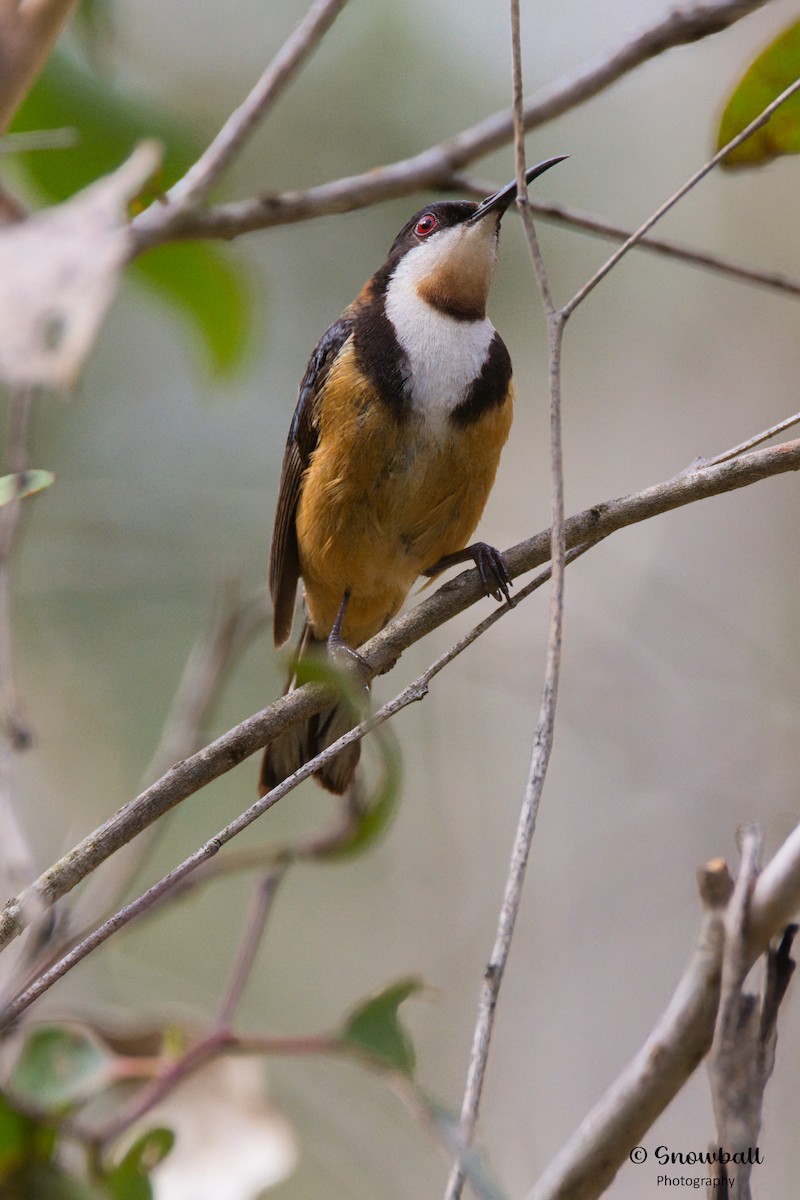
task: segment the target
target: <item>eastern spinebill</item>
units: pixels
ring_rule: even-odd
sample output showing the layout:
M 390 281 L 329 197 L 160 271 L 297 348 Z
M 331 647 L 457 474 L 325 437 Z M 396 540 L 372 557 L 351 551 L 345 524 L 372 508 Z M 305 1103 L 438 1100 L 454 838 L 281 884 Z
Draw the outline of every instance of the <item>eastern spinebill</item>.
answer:
M 270 555 L 269 580 L 274 609 L 274 642 L 280 647 L 291 633 L 298 580 L 304 580 L 305 619 L 300 654 L 319 643 L 356 648 L 382 629 L 399 610 L 416 579 L 471 559 L 477 564 L 487 595 L 509 599 L 509 578 L 501 553 L 484 542 L 467 544 L 483 512 L 512 422 L 512 368 L 507 348 L 485 313 L 496 260 L 500 221 L 518 191 L 514 181 L 481 203 L 440 200 L 417 212 L 400 231 L 385 262 L 317 344 L 303 378 L 286 445 Z M 262 796 L 340 736 L 354 723 L 351 705 L 343 700 L 278 736 L 265 750 L 259 784 Z M 356 741 L 318 769 L 316 779 L 334 793 L 344 793 L 351 783 L 361 750 Z M 528 183 L 561 160 L 564 155 L 543 161 L 525 172 Z

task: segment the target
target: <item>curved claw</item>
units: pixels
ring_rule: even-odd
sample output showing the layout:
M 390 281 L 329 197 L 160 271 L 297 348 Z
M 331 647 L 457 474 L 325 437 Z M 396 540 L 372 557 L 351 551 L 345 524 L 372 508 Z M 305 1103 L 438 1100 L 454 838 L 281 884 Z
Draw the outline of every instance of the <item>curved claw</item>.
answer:
M 503 598 L 511 608 L 516 604 L 508 589 L 513 585 L 502 553 L 494 547 L 486 543 L 477 542 L 470 549 L 480 575 L 481 580 L 487 595 L 502 603 Z

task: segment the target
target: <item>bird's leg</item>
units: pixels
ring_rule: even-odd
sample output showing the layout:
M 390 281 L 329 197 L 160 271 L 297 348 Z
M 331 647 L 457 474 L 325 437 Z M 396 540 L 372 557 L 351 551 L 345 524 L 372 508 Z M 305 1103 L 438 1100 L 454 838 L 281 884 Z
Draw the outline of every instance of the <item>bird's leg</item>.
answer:
M 338 665 L 355 674 L 359 680 L 370 671 L 370 666 L 364 657 L 346 643 L 342 633 L 344 619 L 351 595 L 348 589 L 344 594 L 334 623 L 327 640 L 327 649 L 332 660 Z
M 508 590 L 513 583 L 509 576 L 505 561 L 501 552 L 494 547 L 484 542 L 476 542 L 460 551 L 445 555 L 431 567 L 421 573 L 430 579 L 447 568 L 471 560 L 477 565 L 486 595 L 501 602 L 504 598 L 511 608 L 515 603 Z

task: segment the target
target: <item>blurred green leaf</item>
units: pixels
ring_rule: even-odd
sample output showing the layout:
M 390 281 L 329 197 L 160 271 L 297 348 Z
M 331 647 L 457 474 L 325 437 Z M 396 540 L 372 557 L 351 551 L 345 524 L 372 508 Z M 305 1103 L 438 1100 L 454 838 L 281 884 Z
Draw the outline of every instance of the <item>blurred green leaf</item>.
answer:
M 7 504 L 16 498 L 22 498 L 36 493 L 50 486 L 54 481 L 55 477 L 52 472 L 44 470 L 31 470 L 0 477 L 0 507 Z
M 388 1069 L 398 1071 L 410 1077 L 413 1073 L 415 1062 L 415 1053 L 410 1038 L 400 1023 L 398 1016 L 399 1005 L 413 994 L 419 992 L 423 985 L 419 979 L 411 978 L 392 985 L 358 1007 L 348 1018 L 340 1035 L 340 1042 L 364 1052 Z
M 367 803 L 361 807 L 355 824 L 346 839 L 329 849 L 322 852 L 319 857 L 329 861 L 351 858 L 366 851 L 387 829 L 396 811 L 401 793 L 401 760 L 396 741 L 379 728 L 372 736 L 376 740 L 382 761 L 382 775 L 379 785 Z
M 151 103 L 113 86 L 110 81 L 58 52 L 53 55 L 17 113 L 12 128 L 13 132 L 47 129 L 75 128 L 80 138 L 77 146 L 70 149 L 43 149 L 14 156 L 27 179 L 48 202 L 60 202 L 118 166 L 144 138 L 155 137 L 164 145 L 164 162 L 151 190 L 139 198 L 138 207 L 145 207 L 184 173 L 204 147 L 198 138 Z M 154 289 L 189 319 L 200 334 L 211 368 L 223 372 L 241 362 L 248 338 L 251 298 L 245 272 L 225 247 L 189 242 L 155 248 L 134 262 L 130 275 Z
M 745 128 L 763 109 L 800 76 L 800 20 L 782 32 L 752 63 L 735 88 L 727 103 L 721 119 L 717 139 L 717 149 L 721 148 Z M 722 160 L 722 165 L 729 167 L 765 164 L 780 155 L 800 153 L 800 92 L 784 102 L 765 124 Z
M 353 857 L 369 848 L 387 828 L 396 810 L 401 790 L 401 760 L 397 744 L 388 728 L 378 727 L 370 734 L 378 748 L 381 758 L 381 778 L 371 797 L 362 807 L 354 827 L 347 839 L 319 852 L 319 858 L 329 861 Z M 354 724 L 367 717 L 367 693 L 354 674 L 323 651 L 309 653 L 291 663 L 297 685 L 315 683 L 322 684 L 338 692 L 352 707 Z
M 107 1200 L 109 1194 L 96 1187 L 69 1175 L 52 1163 L 46 1162 L 33 1163 L 19 1182 L 17 1192 L 11 1190 L 7 1198 L 5 1192 L 1 1193 L 4 1200 Z
M 35 1125 L 30 1119 L 14 1109 L 6 1097 L 0 1092 L 0 1185 L 25 1162 L 31 1151 L 35 1134 Z
M 314 647 L 311 651 L 292 661 L 291 668 L 298 686 L 310 683 L 322 684 L 329 688 L 350 704 L 355 714 L 361 713 L 366 716 L 367 702 L 367 691 L 359 682 L 354 671 L 350 670 L 346 663 L 338 662 L 322 647 Z M 362 718 L 354 715 L 354 723 Z
M 113 1200 L 152 1200 L 153 1192 L 149 1179 L 150 1172 L 168 1155 L 174 1144 L 174 1135 L 169 1129 L 159 1128 L 148 1132 L 138 1139 L 128 1151 L 122 1161 L 108 1174 L 106 1182 Z
M 114 1077 L 114 1060 L 109 1051 L 87 1030 L 76 1027 L 51 1026 L 34 1030 L 28 1037 L 13 1072 L 10 1085 L 13 1093 L 38 1109 L 57 1111 L 91 1095 L 110 1083 Z

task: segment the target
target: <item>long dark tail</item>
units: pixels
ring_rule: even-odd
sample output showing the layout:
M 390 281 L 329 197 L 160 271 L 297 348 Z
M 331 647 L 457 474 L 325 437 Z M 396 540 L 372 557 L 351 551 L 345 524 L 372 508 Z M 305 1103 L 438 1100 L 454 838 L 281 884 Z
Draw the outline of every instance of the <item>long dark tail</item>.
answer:
M 357 720 L 349 703 L 343 699 L 279 735 L 266 747 L 262 760 L 259 782 L 259 795 L 263 796 L 353 727 Z M 336 794 L 343 794 L 351 784 L 360 756 L 360 742 L 354 742 L 314 772 L 314 778 L 326 789 Z M 313 638 L 306 624 L 303 630 L 298 648 L 298 659 L 326 644 Z M 289 679 L 284 694 L 292 690 L 295 684 L 294 673 Z

